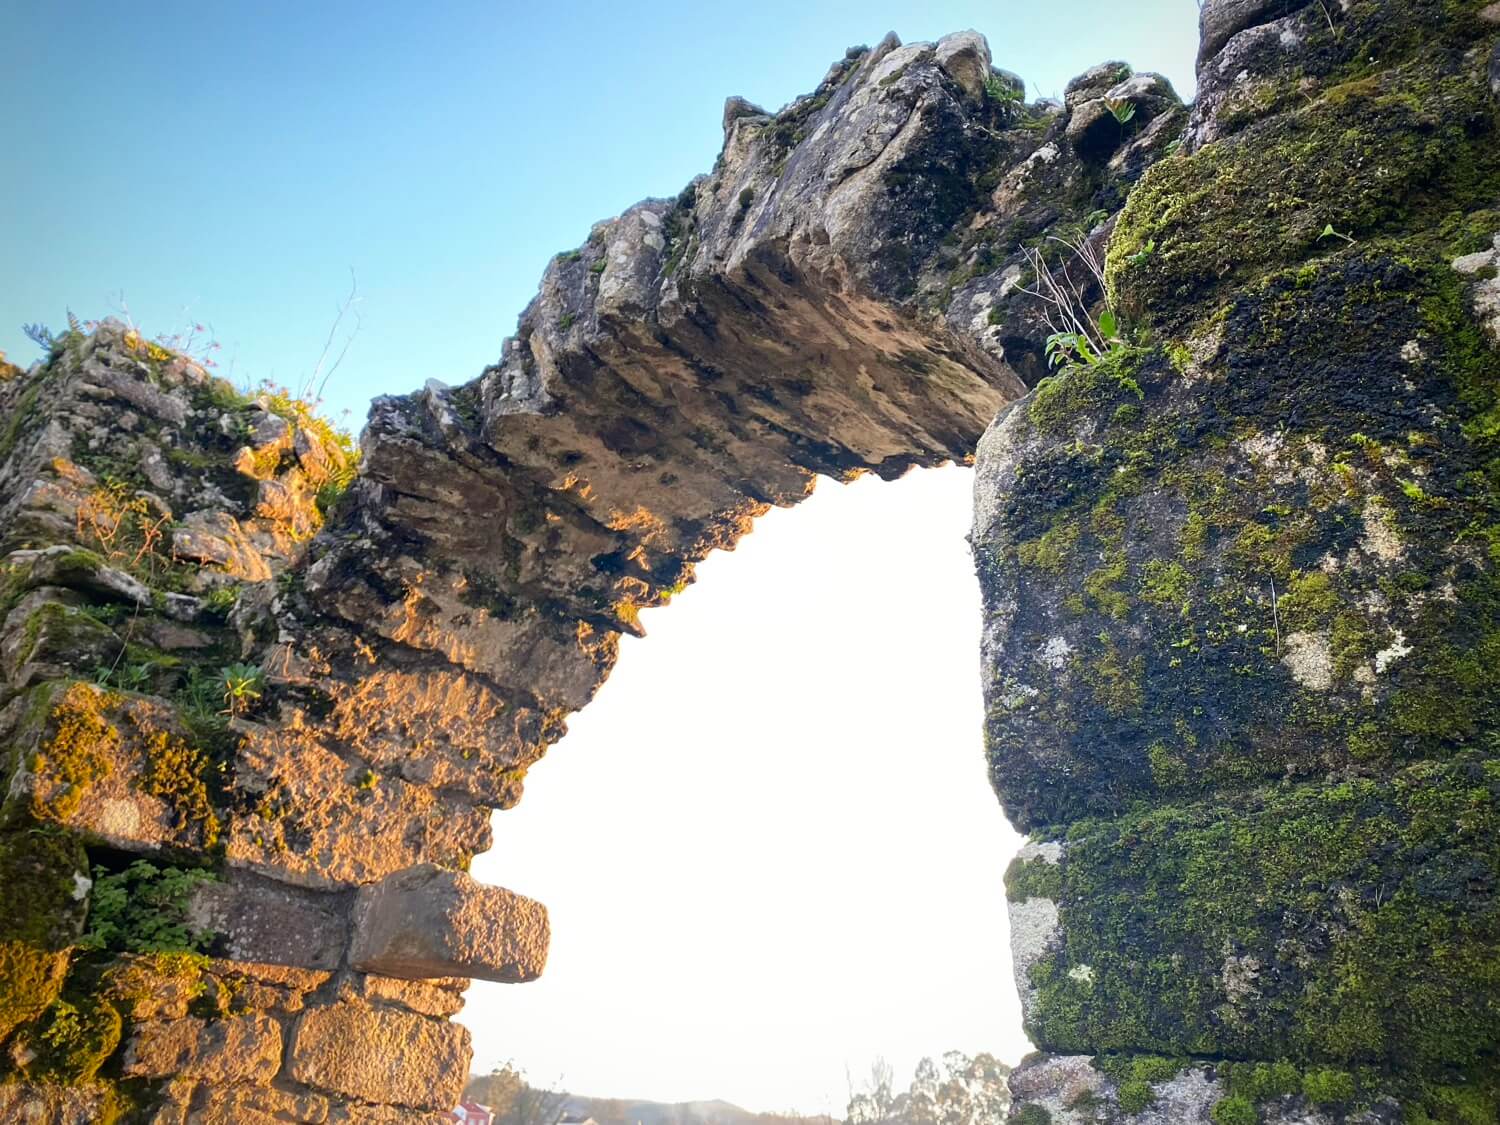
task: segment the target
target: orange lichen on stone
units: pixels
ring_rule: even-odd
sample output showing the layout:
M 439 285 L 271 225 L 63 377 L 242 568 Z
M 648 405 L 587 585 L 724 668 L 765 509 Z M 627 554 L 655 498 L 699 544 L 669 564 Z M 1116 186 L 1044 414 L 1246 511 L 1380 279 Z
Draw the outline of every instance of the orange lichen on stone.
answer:
M 612 512 L 604 525 L 612 530 L 621 531 L 637 531 L 641 533 L 639 539 L 641 544 L 648 546 L 657 540 L 668 538 L 668 529 L 660 518 L 645 508 L 639 506 L 629 513 L 618 511 Z
M 418 676 L 393 670 L 376 672 L 351 683 L 337 685 L 333 691 L 334 707 L 327 723 L 335 736 L 357 751 L 366 746 L 372 734 L 379 735 L 389 728 L 410 753 L 426 754 L 440 741 L 458 745 L 481 740 L 485 729 L 497 721 L 507 704 L 472 675 L 438 672 Z

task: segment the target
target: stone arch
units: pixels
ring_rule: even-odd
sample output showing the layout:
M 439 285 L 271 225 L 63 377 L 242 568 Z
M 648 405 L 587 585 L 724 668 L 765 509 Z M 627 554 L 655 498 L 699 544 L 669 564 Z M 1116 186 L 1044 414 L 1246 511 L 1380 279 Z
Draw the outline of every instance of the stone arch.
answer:
M 272 402 L 225 402 L 202 371 L 117 326 L 69 333 L 39 372 L 7 371 L 5 457 L 6 882 L 36 888 L 2 938 L 8 1066 L 27 1080 L 0 1089 L 0 1107 L 83 1121 L 124 1089 L 172 1120 L 434 1120 L 461 1084 L 468 1040 L 448 1022 L 467 976 L 528 980 L 545 961 L 546 911 L 462 872 L 488 841 L 488 811 L 519 800 L 523 775 L 610 672 L 618 640 L 769 505 L 796 503 L 816 475 L 883 474 L 972 456 L 987 425 L 974 541 L 986 595 L 987 734 L 997 789 L 1022 828 L 1063 830 L 1012 871 L 1030 1028 L 1048 1051 L 1019 1076 L 1017 1120 L 1220 1120 L 1349 1118 L 1393 1095 L 1421 1108 L 1479 1104 L 1493 1090 L 1495 901 L 1494 679 L 1471 656 L 1494 648 L 1493 560 L 1465 545 L 1493 535 L 1492 359 L 1472 313 L 1493 317 L 1494 5 L 1360 0 L 1340 5 L 1209 0 L 1198 99 L 1190 117 L 1164 80 L 1110 62 L 1070 83 L 1064 103 L 1028 104 L 976 34 L 850 51 L 812 93 L 773 115 L 731 98 L 719 163 L 675 199 L 641 203 L 556 258 L 498 362 L 474 382 L 375 402 L 354 483 L 312 542 L 311 490 L 339 474 L 342 454 L 311 418 Z M 39 1051 L 32 1029 L 60 994 L 89 896 L 85 848 L 130 855 L 208 854 L 218 878 L 180 890 L 190 916 L 217 935 L 206 967 L 124 956 L 84 1002 L 90 1035 L 62 1060 Z M 1384 894 L 1372 853 L 1332 850 L 1334 870 L 1267 869 L 1258 892 L 1335 942 L 1317 946 L 1251 917 L 1229 933 L 1175 875 L 1287 815 L 1325 833 L 1372 824 L 1404 840 L 1386 872 L 1407 906 L 1437 854 L 1451 896 L 1406 918 L 1448 960 L 1424 973 L 1359 896 Z M 91 689 L 78 674 L 145 643 L 256 661 L 266 698 L 233 722 L 223 792 L 206 784 L 181 703 L 149 691 Z M 1132 321 L 1132 346 L 1040 386 L 1045 325 L 1026 296 L 1026 245 L 1070 229 L 1108 253 L 1108 300 Z M 140 473 L 146 504 L 191 506 L 173 529 L 173 590 L 79 544 L 104 473 Z M 1389 939 L 1424 999 L 1388 1019 L 1358 980 Z M 1182 621 L 1218 638 L 1194 653 L 1219 692 L 1212 722 L 1173 658 Z M 1426 786 L 1478 826 L 1445 844 L 1407 794 Z M 1251 560 L 1282 580 L 1269 658 Z M 1194 614 L 1228 592 L 1246 628 L 1221 637 Z M 1319 419 L 1364 438 L 1360 464 L 1330 453 Z M 1298 1005 L 1297 988 L 1363 1017 L 1322 1023 Z M 1409 338 L 1393 345 L 1357 316 L 1366 305 Z M 1212 505 L 1191 489 L 1222 476 L 1235 498 Z M 225 575 L 244 582 L 231 610 L 211 597 Z M 1445 713 L 1433 690 L 1445 679 L 1463 688 Z M 1323 897 L 1282 901 L 1311 880 Z M 1299 510 L 1317 526 L 1292 543 Z M 106 1061 L 122 1085 L 91 1082 Z

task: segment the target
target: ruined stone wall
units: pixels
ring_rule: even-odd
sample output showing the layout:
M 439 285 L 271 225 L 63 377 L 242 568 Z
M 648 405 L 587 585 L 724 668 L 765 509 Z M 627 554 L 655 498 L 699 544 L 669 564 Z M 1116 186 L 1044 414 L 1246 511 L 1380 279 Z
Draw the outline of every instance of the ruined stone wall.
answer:
M 1500 334 L 1494 277 L 1500 243 L 1500 138 L 1497 129 L 1500 5 L 1348 0 L 1341 4 L 1210 3 L 1204 9 L 1199 98 L 1181 151 L 1155 165 L 1131 194 L 1109 244 L 1108 293 L 1133 342 L 1103 363 L 1050 378 L 999 417 L 980 445 L 974 542 L 985 598 L 986 735 L 993 780 L 1008 812 L 1034 839 L 1007 875 L 1017 975 L 1031 1037 L 1045 1051 L 1014 1074 L 1015 1122 L 1494 1122 L 1500 1102 L 1500 438 Z
M 283 394 L 244 395 L 123 325 L 70 325 L 44 363 L 0 378 L 0 751 L 0 860 L 13 909 L 0 913 L 0 1121 L 371 1122 L 433 1120 L 455 1102 L 470 1061 L 467 1032 L 450 1021 L 469 977 L 524 982 L 542 970 L 548 938 L 544 908 L 463 874 L 489 842 L 489 813 L 519 800 L 524 774 L 603 681 L 640 608 L 667 602 L 710 549 L 730 546 L 769 505 L 796 503 L 821 473 L 841 479 L 969 458 L 986 424 L 1042 370 L 1045 328 L 1021 293 L 1022 242 L 1065 230 L 1099 237 L 1133 181 L 1182 129 L 1186 113 L 1164 81 L 1109 63 L 1070 88 L 1068 105 L 1026 105 L 1018 79 L 992 68 L 984 40 L 970 33 L 930 44 L 853 49 L 812 93 L 774 115 L 731 98 L 719 163 L 674 199 L 645 201 L 556 259 L 498 362 L 473 382 L 378 401 L 355 453 L 303 404 Z M 1101 108 L 1116 87 L 1138 107 L 1128 127 Z
M 530 980 L 546 958 L 546 911 L 463 873 L 534 763 L 599 687 L 641 608 L 663 604 L 771 505 L 796 503 L 816 480 L 970 459 L 984 429 L 974 542 L 985 598 L 986 732 L 996 791 L 1035 843 L 1009 876 L 1019 980 L 1039 1057 L 1017 1072 L 1015 1122 L 1493 1120 L 1497 998 L 1495 758 L 1495 280 L 1500 204 L 1495 6 L 1467 0 L 1209 0 L 1198 99 L 1190 115 L 1163 80 L 1110 62 L 1074 80 L 1062 103 L 1028 103 L 976 34 L 850 51 L 815 90 L 774 115 L 731 98 L 719 162 L 674 199 L 643 202 L 556 258 L 497 363 L 472 382 L 376 401 L 358 453 L 286 395 L 243 396 L 120 325 L 70 329 L 41 366 L 0 371 L 0 887 L 0 1120 L 354 1123 L 440 1119 L 468 1069 L 468 1034 L 450 1022 L 468 978 Z M 1108 259 L 1108 294 L 1079 272 L 1082 302 L 1119 313 L 1116 350 L 1049 378 L 1033 250 L 1067 263 L 1059 237 Z

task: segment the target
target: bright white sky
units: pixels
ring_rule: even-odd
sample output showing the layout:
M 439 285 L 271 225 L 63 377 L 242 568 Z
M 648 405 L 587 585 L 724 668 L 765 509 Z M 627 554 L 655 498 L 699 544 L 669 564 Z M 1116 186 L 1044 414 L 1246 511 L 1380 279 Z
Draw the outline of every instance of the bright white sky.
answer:
M 921 1055 L 988 1050 L 1014 1063 L 1027 1050 L 1010 965 L 1001 876 L 1018 843 L 988 785 L 981 746 L 978 593 L 967 546 L 972 472 L 952 467 L 844 486 L 825 480 L 803 506 L 770 512 L 734 552 L 712 555 L 672 606 L 643 613 L 646 640 L 625 639 L 618 668 L 564 739 L 531 771 L 521 805 L 495 817 L 496 845 L 474 864 L 475 876 L 545 901 L 551 911 L 554 944 L 544 978 L 523 986 L 476 984 L 462 1019 L 475 1032 L 477 1072 L 512 1058 L 538 1082 L 558 1081 L 577 1094 L 672 1101 L 720 1097 L 751 1109 L 843 1113 L 846 1068 L 859 1077 L 877 1053 L 891 1059 L 902 1081 Z

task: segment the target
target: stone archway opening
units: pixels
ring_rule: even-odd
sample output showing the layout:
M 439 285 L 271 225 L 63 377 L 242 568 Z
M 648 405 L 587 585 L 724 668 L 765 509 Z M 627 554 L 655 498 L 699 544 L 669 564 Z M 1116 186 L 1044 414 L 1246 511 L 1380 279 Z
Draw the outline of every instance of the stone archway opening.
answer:
M 696 584 L 669 607 L 641 615 L 649 636 L 625 641 L 612 678 L 530 777 L 525 802 L 495 819 L 495 846 L 473 864 L 476 877 L 546 901 L 554 924 L 548 971 L 522 990 L 475 984 L 460 1018 L 474 1034 L 476 1072 L 512 1058 L 539 1082 L 561 1081 L 575 1093 L 675 1101 L 718 1097 L 749 1108 L 843 1114 L 846 1071 L 862 1075 L 877 1054 L 903 1068 L 955 1048 L 1017 1059 L 1026 1049 L 1011 977 L 1000 870 L 1019 844 L 988 787 L 980 738 L 982 707 L 976 662 L 978 594 L 967 544 L 973 472 L 952 467 L 841 486 L 828 480 L 797 509 L 772 512 L 733 551 L 706 559 Z
M 675 199 L 642 202 L 557 257 L 497 363 L 472 382 L 375 402 L 356 480 L 324 523 L 309 518 L 312 488 L 347 464 L 304 414 L 220 395 L 202 370 L 116 326 L 67 332 L 38 372 L 3 368 L 6 568 L 4 886 L 28 888 L 0 930 L 6 1051 L 0 1109 L 80 1123 L 121 1092 L 147 1100 L 158 1124 L 258 1120 L 370 1125 L 442 1121 L 471 1055 L 467 1030 L 449 1020 L 470 977 L 523 982 L 540 974 L 550 933 L 544 907 L 467 875 L 490 841 L 490 811 L 517 804 L 526 775 L 610 675 L 624 638 L 771 507 L 798 504 L 817 475 L 888 477 L 981 454 L 974 543 L 985 592 L 986 753 L 1011 815 L 1042 839 L 1008 877 L 1026 931 L 1022 1004 L 1046 1054 L 1017 1075 L 1017 1123 L 1359 1121 L 1492 1119 L 1496 1090 L 1497 715 L 1494 202 L 1500 194 L 1496 13 L 1484 0 L 1205 0 L 1198 100 L 1190 115 L 1163 79 L 1106 63 L 1070 82 L 1062 103 L 1030 103 L 976 34 L 850 51 L 812 93 L 775 114 L 731 98 L 721 160 Z M 214 956 L 189 968 L 210 1004 L 167 976 L 122 940 L 108 947 L 110 981 L 69 975 L 88 912 L 101 905 L 86 851 L 102 844 L 134 854 L 186 856 L 205 879 L 154 881 L 184 925 L 205 920 Z M 1130 339 L 1042 387 L 1046 328 L 1026 294 L 1028 249 L 1068 231 L 1098 247 Z M 170 570 L 133 573 L 85 547 L 81 508 L 119 470 L 178 504 Z M 181 662 L 250 659 L 260 698 L 194 758 Z M 127 648 L 128 643 L 210 655 L 138 660 L 140 678 L 107 692 L 88 672 Z M 66 1009 L 87 1013 L 88 1040 L 61 1060 L 34 1049 Z M 230 605 L 210 596 L 233 567 L 248 565 Z

